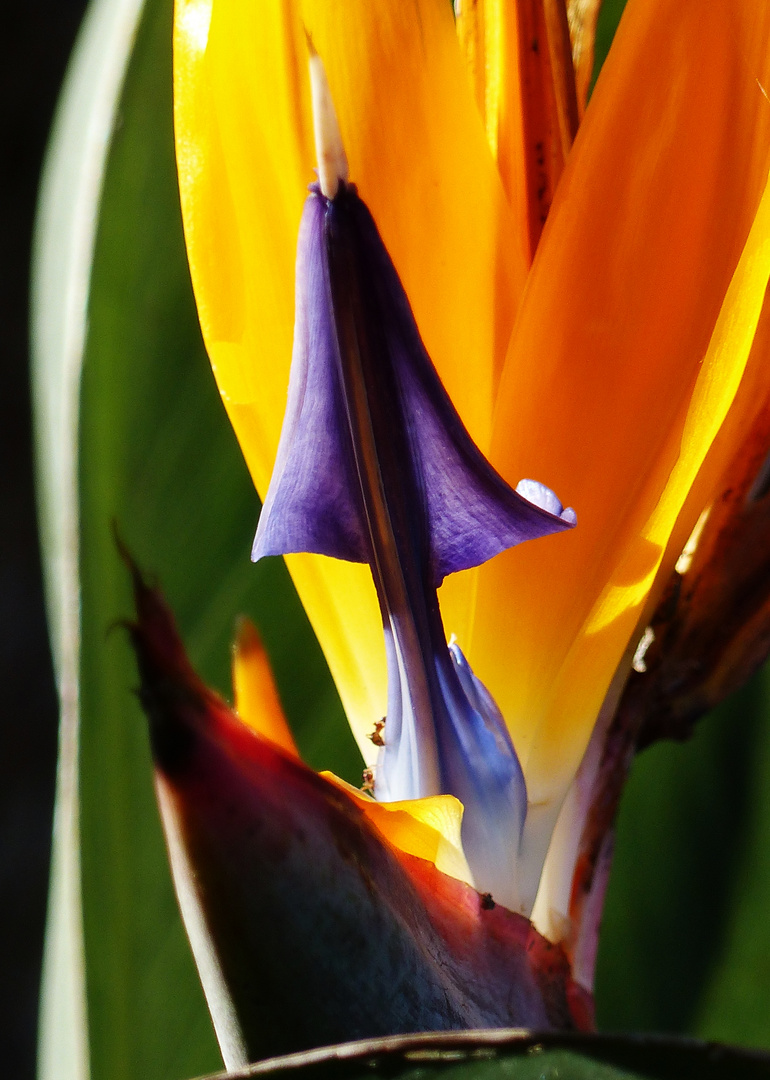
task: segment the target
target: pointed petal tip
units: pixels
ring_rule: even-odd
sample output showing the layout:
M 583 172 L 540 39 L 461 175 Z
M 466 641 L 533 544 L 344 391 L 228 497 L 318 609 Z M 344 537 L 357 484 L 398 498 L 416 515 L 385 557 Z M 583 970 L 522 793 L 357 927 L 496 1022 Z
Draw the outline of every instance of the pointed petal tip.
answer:
M 234 697 L 234 710 L 240 720 L 257 733 L 270 740 L 291 756 L 299 758 L 299 752 L 284 712 L 270 663 L 269 657 L 256 627 L 248 617 L 241 615 L 236 625 L 236 635 L 232 652 L 232 678 Z
M 336 196 L 340 182 L 347 182 L 349 175 L 348 163 L 340 131 L 337 115 L 323 62 L 316 50 L 310 36 L 306 31 L 309 55 L 308 60 L 310 79 L 316 153 L 320 188 L 323 195 L 330 200 Z
M 233 649 L 236 654 L 249 655 L 264 652 L 264 647 L 260 635 L 254 623 L 248 616 L 239 615 L 235 623 L 235 635 L 233 643 Z

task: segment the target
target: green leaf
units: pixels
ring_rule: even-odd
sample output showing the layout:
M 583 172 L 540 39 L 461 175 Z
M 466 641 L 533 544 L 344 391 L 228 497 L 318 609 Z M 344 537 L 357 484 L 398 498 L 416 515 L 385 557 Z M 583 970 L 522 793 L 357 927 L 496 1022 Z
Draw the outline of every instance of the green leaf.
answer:
M 644 752 L 637 760 L 622 803 L 616 852 L 602 931 L 597 979 L 598 1018 L 602 1027 L 678 1032 L 766 1047 L 770 1046 L 768 990 L 770 983 L 770 867 L 767 854 L 770 849 L 770 727 L 770 673 L 766 670 L 699 725 L 692 740 L 683 744 L 663 743 Z
M 44 210 L 39 228 L 37 390 L 50 409 L 39 414 L 39 459 L 55 649 L 69 657 L 69 722 L 63 742 L 70 772 L 60 787 L 57 815 L 66 817 L 67 903 L 59 891 L 52 894 L 50 954 L 60 954 L 54 926 L 67 911 L 68 949 L 51 971 L 44 1035 L 48 1076 L 80 1078 L 90 1073 L 99 1080 L 127 1077 L 172 1080 L 214 1068 L 221 1061 L 175 901 L 155 804 L 145 719 L 133 692 L 137 682 L 134 661 L 119 621 L 132 615 L 128 579 L 113 542 L 113 524 L 143 568 L 158 577 L 175 611 L 192 659 L 207 682 L 229 692 L 229 650 L 235 616 L 247 612 L 259 626 L 271 657 L 286 710 L 306 761 L 355 781 L 362 765 L 320 650 L 280 559 L 253 567 L 248 556 L 259 506 L 216 390 L 200 336 L 184 251 L 173 152 L 171 86 L 171 0 L 146 0 L 115 119 L 102 100 L 111 88 L 88 83 L 90 69 L 77 73 L 81 89 L 51 164 L 52 187 L 61 186 L 68 141 L 91 125 L 102 145 L 113 130 L 105 165 L 95 145 L 87 169 L 77 171 L 62 197 Z M 47 305 L 72 288 L 87 290 L 87 305 L 75 304 L 59 325 L 76 325 L 67 346 L 44 334 Z M 70 265 L 46 280 L 46 268 L 56 261 L 62 223 L 72 219 L 81 250 L 79 279 Z M 76 1067 L 62 1072 L 70 1004 L 80 1000 L 77 1031 L 88 1017 Z M 122 0 L 94 8 L 97 17 L 124 17 L 119 29 L 125 57 L 134 29 Z M 69 594 L 59 597 L 62 549 L 69 560 Z M 81 218 L 97 221 L 93 246 Z M 114 101 L 123 76 L 119 63 L 111 87 Z M 60 408 L 60 388 L 69 388 L 69 409 Z
M 627 0 L 602 0 L 596 28 L 594 74 L 594 83 L 600 71 L 609 51 L 616 30 L 626 4 Z
M 537 1035 L 519 1031 L 499 1031 L 390 1037 L 333 1047 L 259 1063 L 241 1072 L 227 1074 L 228 1080 L 244 1080 L 248 1077 L 285 1077 L 289 1080 L 362 1080 L 377 1076 L 402 1080 L 759 1080 L 770 1077 L 770 1057 L 725 1047 L 644 1036 L 611 1037 L 603 1036 Z M 224 1073 L 207 1080 L 225 1080 Z
M 43 174 L 33 255 L 32 306 L 32 372 L 42 553 L 53 658 L 61 704 L 60 741 L 49 902 L 40 1009 L 39 1073 L 43 1080 L 86 1080 L 89 1071 L 81 910 L 77 780 L 79 649 L 78 585 L 77 432 L 79 376 L 86 320 L 85 305 L 100 189 L 105 165 L 105 133 L 110 131 L 142 0 L 99 0 L 93 3 L 84 21 L 62 91 Z

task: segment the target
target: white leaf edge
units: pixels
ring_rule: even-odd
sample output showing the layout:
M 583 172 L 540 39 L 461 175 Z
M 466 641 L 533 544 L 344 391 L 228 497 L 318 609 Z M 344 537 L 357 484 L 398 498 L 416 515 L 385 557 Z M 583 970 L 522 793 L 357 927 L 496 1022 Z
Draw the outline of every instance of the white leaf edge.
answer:
M 80 379 L 86 336 L 91 267 L 104 174 L 119 100 L 144 0 L 92 0 L 80 29 L 57 108 L 42 175 L 32 259 L 31 358 L 39 521 L 48 621 L 60 706 L 59 750 L 46 933 L 40 1003 L 38 1074 L 40 1080 L 88 1080 L 90 1072 L 81 895 L 78 786 L 80 623 L 78 453 Z

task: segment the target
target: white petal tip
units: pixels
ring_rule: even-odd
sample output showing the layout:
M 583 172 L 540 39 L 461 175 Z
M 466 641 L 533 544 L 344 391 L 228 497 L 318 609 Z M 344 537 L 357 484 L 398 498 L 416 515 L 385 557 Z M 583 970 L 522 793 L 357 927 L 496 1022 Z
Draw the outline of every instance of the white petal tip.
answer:
M 575 510 L 571 507 L 563 508 L 562 503 L 551 489 L 539 482 L 529 479 L 523 479 L 517 485 L 516 492 L 533 504 L 572 525 L 577 524 L 577 516 Z
M 561 519 L 570 524 L 575 525 L 577 524 L 577 515 L 575 510 L 571 507 L 567 507 L 560 513 Z
M 329 199 L 333 199 L 337 193 L 340 183 L 348 180 L 348 165 L 334 105 L 323 62 L 315 49 L 312 40 L 308 34 L 309 66 L 316 150 L 319 182 L 322 194 Z

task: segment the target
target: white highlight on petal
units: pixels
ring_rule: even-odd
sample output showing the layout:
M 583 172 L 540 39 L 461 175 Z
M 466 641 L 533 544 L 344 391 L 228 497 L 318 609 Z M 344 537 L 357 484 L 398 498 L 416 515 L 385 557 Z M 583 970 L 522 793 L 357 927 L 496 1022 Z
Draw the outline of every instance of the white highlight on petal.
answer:
M 701 538 L 703 531 L 711 512 L 711 505 L 701 513 L 685 546 L 677 560 L 675 567 L 676 573 L 682 576 L 688 573 Z
M 193 0 L 181 7 L 178 22 L 178 27 L 195 49 L 201 53 L 205 52 L 207 46 L 212 10 L 212 0 Z
M 314 47 L 312 41 L 308 35 L 309 63 L 314 129 L 319 181 L 322 194 L 329 199 L 333 199 L 337 193 L 340 181 L 347 182 L 349 174 L 348 164 L 342 140 L 335 108 L 323 62 Z
M 529 479 L 522 479 L 516 486 L 516 493 L 540 508 L 573 525 L 577 524 L 577 515 L 572 507 L 564 508 L 561 502 L 553 491 L 545 485 L 537 481 Z

